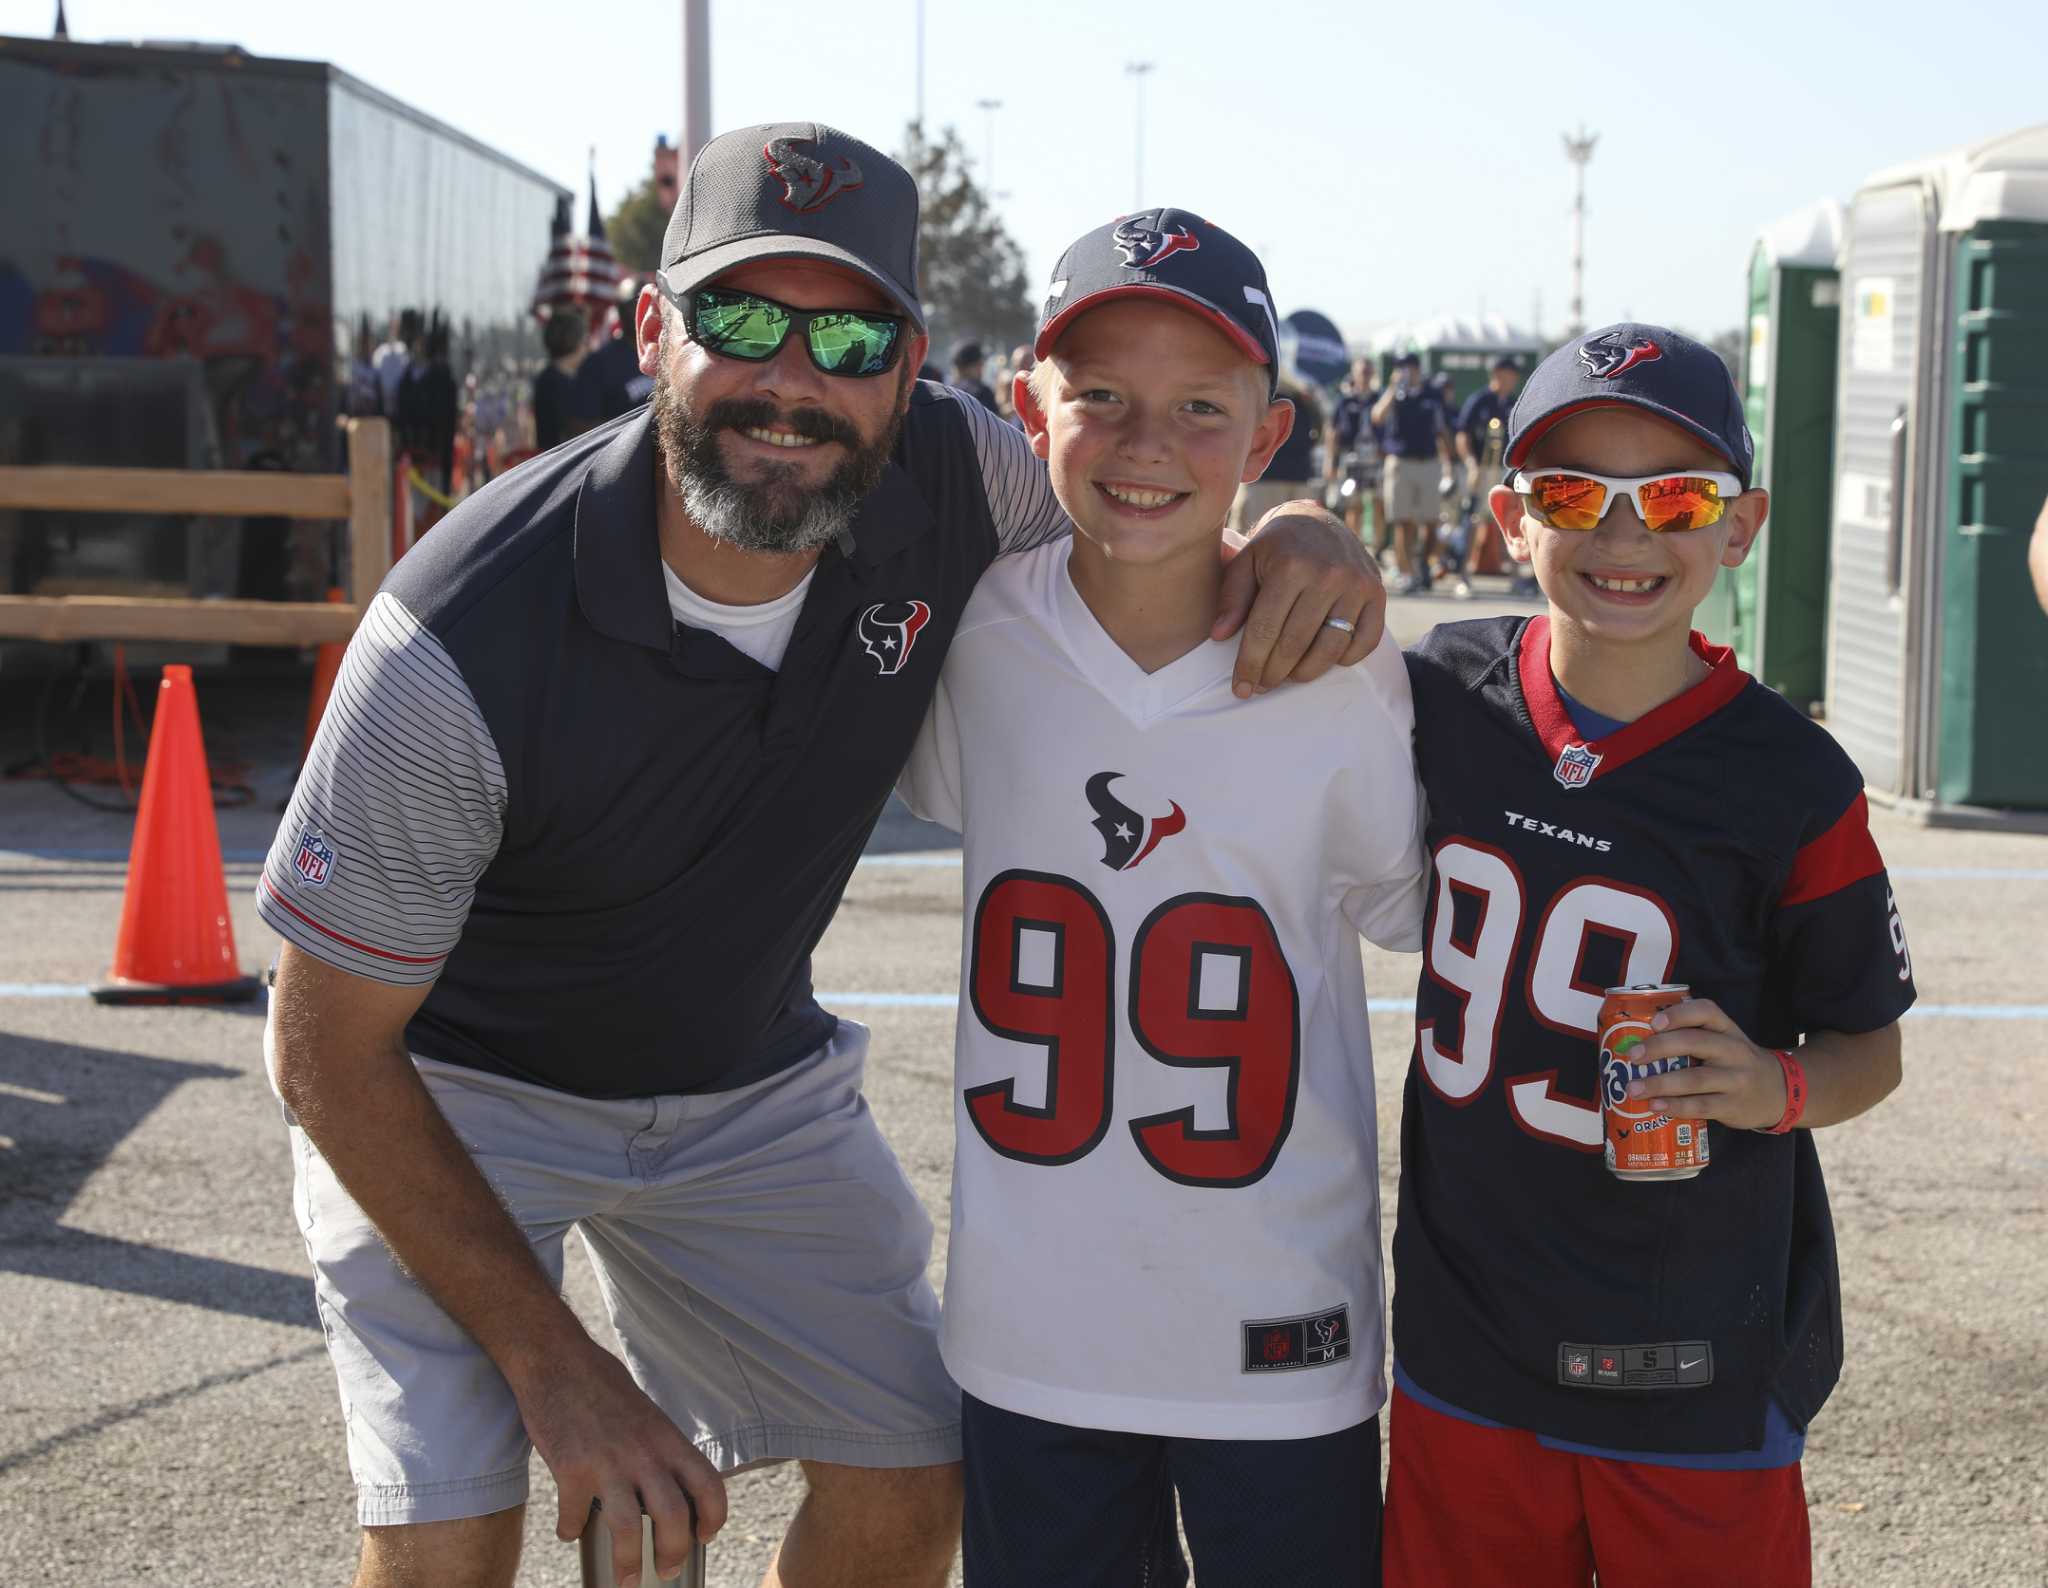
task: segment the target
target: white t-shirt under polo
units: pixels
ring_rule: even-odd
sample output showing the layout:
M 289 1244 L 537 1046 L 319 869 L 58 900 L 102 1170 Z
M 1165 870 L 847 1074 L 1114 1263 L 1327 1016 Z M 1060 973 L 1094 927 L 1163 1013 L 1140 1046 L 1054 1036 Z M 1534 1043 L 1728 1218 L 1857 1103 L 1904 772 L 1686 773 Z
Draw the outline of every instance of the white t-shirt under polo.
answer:
M 675 620 L 691 627 L 712 632 L 771 671 L 778 671 L 815 573 L 815 567 L 790 591 L 768 602 L 751 605 L 736 605 L 714 602 L 696 593 L 663 561 L 662 569 L 669 607 Z

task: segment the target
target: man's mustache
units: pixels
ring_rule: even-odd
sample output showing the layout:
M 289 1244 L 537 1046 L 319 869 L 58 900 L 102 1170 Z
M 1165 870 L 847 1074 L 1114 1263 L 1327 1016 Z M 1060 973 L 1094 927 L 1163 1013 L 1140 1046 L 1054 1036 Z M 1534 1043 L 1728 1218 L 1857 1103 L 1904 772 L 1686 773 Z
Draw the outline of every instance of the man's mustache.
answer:
M 708 433 L 723 429 L 779 428 L 791 431 L 805 439 L 839 443 L 858 451 L 864 439 L 850 423 L 816 408 L 800 407 L 784 412 L 765 399 L 730 398 L 713 402 L 699 420 L 700 427 Z

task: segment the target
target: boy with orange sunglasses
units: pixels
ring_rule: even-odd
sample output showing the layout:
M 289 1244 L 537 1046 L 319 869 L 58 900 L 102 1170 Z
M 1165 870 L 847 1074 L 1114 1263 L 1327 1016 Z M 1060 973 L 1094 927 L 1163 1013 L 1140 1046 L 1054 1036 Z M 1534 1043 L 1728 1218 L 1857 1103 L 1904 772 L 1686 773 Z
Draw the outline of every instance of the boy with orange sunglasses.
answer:
M 1767 517 L 1738 393 L 1714 352 L 1658 325 L 1622 324 L 1576 339 L 1539 365 L 1509 417 L 1504 482 L 1489 501 L 1514 556 L 1532 563 L 1549 612 L 1441 626 L 1408 654 L 1433 871 L 1413 1056 L 1405 1093 L 1393 1311 L 1395 1371 L 1385 1529 L 1385 1582 L 1559 1588 L 1809 1583 L 1810 1553 L 1800 1462 L 1806 1428 L 1837 1380 L 1843 1344 L 1833 1231 L 1811 1131 L 1864 1113 L 1899 1082 L 1899 1018 L 1915 998 L 1903 929 L 1868 825 L 1859 772 L 1825 732 L 1690 628 L 1719 568 L 1743 561 Z M 1629 1183 L 1603 1162 L 1600 1088 L 1656 1107 L 1712 1143 L 1698 1177 Z M 1596 1031 L 1603 990 L 1613 986 L 1679 982 L 1691 988 L 1624 1067 L 1602 1076 Z

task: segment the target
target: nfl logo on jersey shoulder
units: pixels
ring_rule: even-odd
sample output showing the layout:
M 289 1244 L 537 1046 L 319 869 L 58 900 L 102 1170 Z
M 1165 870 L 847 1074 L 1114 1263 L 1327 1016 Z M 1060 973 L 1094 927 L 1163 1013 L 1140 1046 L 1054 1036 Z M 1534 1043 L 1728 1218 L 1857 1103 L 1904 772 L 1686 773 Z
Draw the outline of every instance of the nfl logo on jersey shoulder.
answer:
M 1554 768 L 1554 776 L 1559 785 L 1569 789 L 1587 785 L 1603 757 L 1582 744 L 1574 743 L 1566 746 L 1560 754 Z
M 298 879 L 302 884 L 323 888 L 329 880 L 337 852 L 309 829 L 303 831 L 293 864 Z

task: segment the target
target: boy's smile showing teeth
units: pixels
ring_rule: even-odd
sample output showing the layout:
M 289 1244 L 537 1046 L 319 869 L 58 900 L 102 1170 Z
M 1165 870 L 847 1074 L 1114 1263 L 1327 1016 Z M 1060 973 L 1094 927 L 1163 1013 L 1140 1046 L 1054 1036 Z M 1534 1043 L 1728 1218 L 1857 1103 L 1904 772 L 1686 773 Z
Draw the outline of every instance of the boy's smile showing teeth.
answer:
M 1661 590 L 1668 581 L 1665 575 L 1621 575 L 1587 572 L 1581 576 L 1602 593 L 1612 596 L 1649 596 Z
M 1155 487 L 1119 482 L 1097 481 L 1097 490 L 1125 507 L 1141 511 L 1154 511 L 1176 503 L 1189 493 Z

